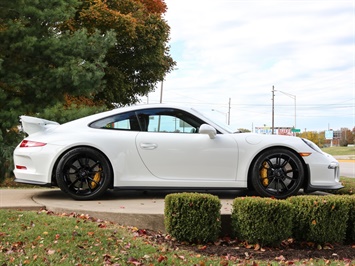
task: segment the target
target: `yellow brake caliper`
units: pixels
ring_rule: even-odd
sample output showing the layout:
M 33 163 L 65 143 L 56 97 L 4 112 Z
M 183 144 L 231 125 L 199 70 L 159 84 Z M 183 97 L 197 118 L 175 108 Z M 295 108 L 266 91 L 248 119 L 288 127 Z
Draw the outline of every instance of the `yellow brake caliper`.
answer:
M 95 188 L 96 187 L 98 182 L 100 181 L 101 177 L 101 169 L 99 169 L 99 172 L 98 172 L 94 175 L 93 180 L 91 183 L 91 188 Z
M 268 166 L 267 162 L 263 162 L 263 167 L 260 171 L 260 178 L 261 176 L 263 186 L 267 187 L 269 183 L 268 176 L 268 172 L 269 164 Z

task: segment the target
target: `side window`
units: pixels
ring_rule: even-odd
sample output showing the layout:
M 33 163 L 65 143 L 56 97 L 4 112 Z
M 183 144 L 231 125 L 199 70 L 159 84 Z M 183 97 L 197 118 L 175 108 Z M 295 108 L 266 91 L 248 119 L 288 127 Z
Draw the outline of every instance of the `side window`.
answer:
M 148 108 L 141 110 L 128 112 L 107 117 L 96 121 L 90 124 L 90 127 L 102 129 L 121 130 L 135 131 L 154 132 L 179 133 L 197 133 L 200 126 L 204 122 L 198 118 L 182 110 L 171 108 L 154 108 L 150 109 Z
M 181 133 L 195 133 L 197 129 L 183 120 L 177 117 L 168 115 L 153 115 L 149 117 L 149 121 L 148 132 L 160 132 Z
M 146 109 L 138 112 L 137 117 L 138 115 L 139 122 L 143 131 L 154 132 L 179 133 L 194 133 L 198 132 L 198 129 L 203 122 L 203 121 L 192 115 L 178 109 L 166 108 L 155 108 L 153 109 Z
M 125 119 L 123 120 L 113 121 L 106 124 L 104 127 L 105 128 L 119 129 L 124 130 L 129 130 L 131 129 L 130 124 L 130 123 L 129 119 Z
M 97 128 L 107 129 L 124 130 L 140 131 L 140 128 L 135 112 L 127 112 L 129 113 L 125 113 L 112 116 L 96 121 L 90 125 L 90 127 Z

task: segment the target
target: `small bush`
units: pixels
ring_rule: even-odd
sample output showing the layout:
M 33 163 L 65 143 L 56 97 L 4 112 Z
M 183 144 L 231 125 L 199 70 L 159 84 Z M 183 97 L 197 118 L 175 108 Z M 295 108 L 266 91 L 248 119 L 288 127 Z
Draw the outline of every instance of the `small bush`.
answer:
M 326 243 L 343 242 L 345 239 L 350 208 L 349 197 L 339 196 L 297 196 L 286 199 L 294 205 L 295 213 L 293 232 L 294 238 L 298 241 L 308 241 L 322 244 Z
M 349 217 L 347 225 L 346 241 L 349 243 L 351 243 L 355 242 L 355 196 L 349 196 L 350 201 L 349 204 Z
M 165 208 L 164 212 L 165 216 L 165 227 L 167 232 L 178 240 L 183 241 L 202 243 L 216 240 L 220 234 L 221 226 L 221 216 L 220 211 L 221 207 L 221 203 L 218 197 L 209 194 L 189 193 L 176 193 L 174 194 L 170 194 L 165 197 Z
M 236 198 L 233 203 L 233 207 L 231 219 L 232 221 L 232 229 L 236 237 L 247 242 L 254 244 L 258 243 L 264 245 L 277 245 L 292 235 L 292 230 L 293 212 L 292 205 L 287 201 L 268 198 L 251 198 L 248 197 L 244 198 Z

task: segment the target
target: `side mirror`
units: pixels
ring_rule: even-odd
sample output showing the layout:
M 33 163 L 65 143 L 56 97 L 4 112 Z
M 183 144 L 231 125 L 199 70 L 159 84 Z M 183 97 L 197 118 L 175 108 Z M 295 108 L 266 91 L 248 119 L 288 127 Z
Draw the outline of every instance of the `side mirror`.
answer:
M 205 134 L 209 135 L 210 139 L 214 139 L 216 135 L 217 134 L 216 129 L 211 126 L 207 124 L 202 124 L 199 129 L 199 133 L 201 134 Z

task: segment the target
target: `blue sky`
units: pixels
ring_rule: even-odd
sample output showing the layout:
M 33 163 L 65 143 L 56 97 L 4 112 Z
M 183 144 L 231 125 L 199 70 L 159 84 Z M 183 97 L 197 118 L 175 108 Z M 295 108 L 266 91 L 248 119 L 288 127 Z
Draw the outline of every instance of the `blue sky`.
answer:
M 170 52 L 177 65 L 175 70 L 166 76 L 163 85 L 163 103 L 195 106 L 210 112 L 214 119 L 225 120 L 231 98 L 230 121 L 232 128 L 251 128 L 265 125 L 272 126 L 272 85 L 275 89 L 274 114 L 275 127 L 293 127 L 296 116 L 296 127 L 303 131 L 351 128 L 355 127 L 355 0 L 314 1 L 293 0 L 273 1 L 265 0 L 261 1 L 209 0 L 166 0 L 168 11 L 165 17 L 171 29 Z M 160 101 L 160 83 L 155 91 L 149 94 L 149 98 L 143 98 L 142 102 L 156 103 Z

